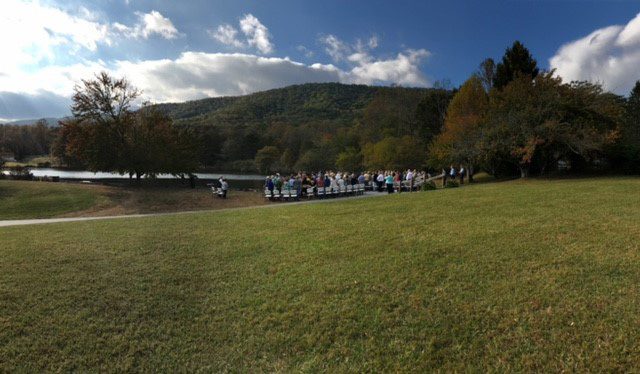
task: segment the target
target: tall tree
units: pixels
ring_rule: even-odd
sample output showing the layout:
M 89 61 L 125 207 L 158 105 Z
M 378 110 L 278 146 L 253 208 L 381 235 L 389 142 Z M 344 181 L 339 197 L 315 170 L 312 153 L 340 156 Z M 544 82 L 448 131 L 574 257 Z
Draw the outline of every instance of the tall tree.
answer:
M 585 82 L 565 84 L 551 72 L 538 75 L 533 83 L 529 78 L 524 76 L 517 78 L 502 89 L 491 91 L 487 124 L 483 133 L 483 153 L 496 156 L 520 169 L 521 177 L 527 177 L 532 169 L 536 168 L 538 172 L 543 172 L 547 167 L 555 165 L 562 158 L 586 160 L 594 159 L 616 138 L 617 130 L 623 115 L 623 107 L 619 97 L 603 91 L 601 86 Z
M 400 138 L 394 137 L 387 137 L 376 143 L 368 143 L 363 147 L 364 165 L 367 169 L 377 169 L 398 170 L 412 168 L 423 168 L 425 157 L 424 145 L 415 138 L 407 135 Z
M 472 180 L 474 171 L 481 161 L 482 154 L 478 146 L 482 136 L 482 124 L 485 119 L 488 107 L 488 98 L 483 86 L 483 82 L 476 74 L 466 81 L 452 99 L 447 112 L 444 131 L 438 136 L 430 147 L 429 158 L 429 164 L 435 168 L 443 167 L 450 163 L 462 164 L 466 166 L 469 173 L 470 180 Z
M 491 58 L 487 58 L 480 63 L 477 73 L 478 77 L 480 78 L 485 89 L 488 92 L 494 87 L 496 75 L 496 66 L 495 61 Z
M 124 78 L 116 79 L 104 72 L 95 75 L 94 79 L 83 80 L 74 87 L 71 110 L 73 118 L 62 124 L 72 129 L 82 128 L 86 140 L 72 136 L 75 143 L 72 147 L 84 160 L 91 171 L 116 171 L 122 173 L 128 172 L 127 164 L 130 160 L 127 151 L 127 135 L 134 120 L 132 108 L 133 102 L 140 96 L 141 92 L 135 88 Z
M 257 151 L 255 159 L 255 163 L 257 168 L 259 172 L 267 174 L 275 171 L 273 168 L 276 164 L 280 158 L 281 154 L 277 147 L 273 146 L 266 146 Z
M 133 87 L 124 79 L 115 79 L 103 72 L 95 76 L 94 80 L 83 80 L 81 84 L 75 86 L 72 109 L 73 117 L 62 122 L 55 148 L 56 153 L 64 160 L 71 162 L 80 161 L 91 171 L 113 171 L 139 178 L 145 174 L 152 176 L 161 173 L 181 174 L 194 172 L 198 165 L 197 158 L 199 149 L 198 145 L 188 133 L 175 128 L 171 119 L 156 107 L 146 105 L 134 113 L 132 106 L 135 99 L 140 95 L 140 91 Z
M 518 41 L 515 41 L 511 47 L 507 48 L 501 62 L 497 65 L 494 83 L 495 87 L 502 88 L 517 77 L 522 76 L 528 77 L 530 80 L 535 78 L 539 72 L 536 61 L 532 56 L 528 49 L 524 45 Z
M 439 134 L 443 131 L 445 118 L 448 106 L 453 96 L 452 90 L 438 89 L 432 89 L 427 92 L 423 98 L 418 104 L 416 111 L 417 135 L 424 144 L 428 144 Z

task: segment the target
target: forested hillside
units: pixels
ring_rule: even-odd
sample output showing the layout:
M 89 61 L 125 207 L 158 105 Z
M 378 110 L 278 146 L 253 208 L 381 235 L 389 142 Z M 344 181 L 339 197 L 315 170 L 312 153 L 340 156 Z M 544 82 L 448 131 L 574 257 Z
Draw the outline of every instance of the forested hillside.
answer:
M 343 123 L 350 122 L 356 117 L 380 90 L 394 90 L 393 88 L 358 85 L 346 85 L 335 83 L 296 85 L 252 94 L 246 96 L 211 98 L 174 104 L 161 104 L 157 106 L 170 115 L 177 124 L 228 126 L 281 122 L 301 123 L 319 120 L 332 120 Z M 413 89 L 417 92 L 423 90 Z
M 389 167 L 422 166 L 426 159 L 426 148 L 433 136 L 441 131 L 446 108 L 453 93 L 442 89 L 433 89 L 347 85 L 335 83 L 321 83 L 290 86 L 239 97 L 210 98 L 182 103 L 160 104 L 156 107 L 171 117 L 178 126 L 193 133 L 199 141 L 202 165 L 216 169 L 225 170 L 269 172 L 279 170 L 339 168 L 358 169 L 364 167 Z M 405 152 L 395 152 L 392 145 L 402 140 Z

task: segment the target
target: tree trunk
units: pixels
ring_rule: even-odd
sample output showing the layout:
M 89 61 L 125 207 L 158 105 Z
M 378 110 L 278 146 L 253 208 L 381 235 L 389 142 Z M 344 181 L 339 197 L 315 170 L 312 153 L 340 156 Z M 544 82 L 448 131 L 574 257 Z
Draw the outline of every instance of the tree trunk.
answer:
M 528 165 L 526 166 L 520 166 L 521 178 L 528 178 L 529 174 L 529 167 Z
M 473 178 L 474 172 L 474 167 L 470 165 L 469 167 L 468 174 L 468 183 L 470 184 L 474 182 Z
M 140 172 L 136 172 L 136 179 L 138 185 L 140 182 L 141 174 Z

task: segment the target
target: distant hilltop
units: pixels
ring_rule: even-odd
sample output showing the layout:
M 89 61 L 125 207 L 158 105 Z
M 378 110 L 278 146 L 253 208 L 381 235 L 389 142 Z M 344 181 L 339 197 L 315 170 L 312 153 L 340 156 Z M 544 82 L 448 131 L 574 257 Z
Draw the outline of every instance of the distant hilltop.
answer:
M 0 125 L 32 125 L 38 122 L 39 121 L 43 120 L 50 126 L 57 126 L 59 121 L 63 119 L 64 118 L 59 118 L 47 117 L 49 118 L 29 119 L 11 121 L 3 122 L 5 121 L 0 121 Z
M 241 96 L 207 98 L 179 103 L 169 103 L 157 104 L 158 108 L 168 114 L 179 125 L 213 126 L 254 125 L 280 123 L 299 124 L 322 121 L 327 123 L 352 124 L 354 119 L 360 117 L 365 107 L 380 93 L 385 93 L 390 97 L 410 97 L 421 100 L 430 88 L 415 88 L 357 85 L 334 83 L 307 83 L 263 91 Z M 408 99 L 404 104 L 409 105 L 412 100 Z

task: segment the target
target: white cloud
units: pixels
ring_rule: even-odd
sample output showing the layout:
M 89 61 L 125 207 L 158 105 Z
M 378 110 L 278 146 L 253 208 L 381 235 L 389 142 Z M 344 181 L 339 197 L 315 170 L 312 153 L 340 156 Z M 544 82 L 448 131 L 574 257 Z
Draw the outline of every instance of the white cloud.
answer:
M 336 62 L 343 61 L 346 55 L 351 53 L 351 48 L 345 43 L 334 35 L 329 34 L 321 37 L 320 41 L 325 47 L 325 52 Z
M 245 14 L 239 21 L 239 25 L 240 29 L 244 35 L 245 42 L 237 38 L 238 30 L 234 27 L 228 24 L 219 25 L 216 30 L 207 30 L 209 36 L 223 44 L 239 48 L 253 47 L 263 54 L 269 54 L 273 52 L 274 46 L 270 39 L 271 37 L 267 27 L 262 24 L 256 17 L 251 14 Z
M 149 39 L 152 35 L 157 35 L 165 39 L 175 39 L 181 35 L 173 24 L 169 18 L 165 17 L 158 11 L 153 10 L 148 13 L 135 13 L 138 17 L 138 21 L 135 25 L 130 27 L 117 22 L 112 25 L 112 29 L 116 32 L 121 34 L 128 38 L 141 39 Z
M 218 26 L 217 30 L 207 30 L 208 34 L 213 38 L 223 44 L 232 46 L 240 48 L 244 47 L 244 43 L 237 39 L 238 30 L 232 26 L 228 24 L 224 24 L 219 26 Z
M 350 77 L 354 82 L 365 84 L 392 83 L 409 86 L 428 86 L 429 82 L 421 71 L 419 66 L 423 60 L 431 54 L 423 48 L 418 50 L 409 50 L 399 53 L 394 59 L 380 60 L 373 60 L 361 57 L 357 61 L 359 65 L 353 68 L 350 73 Z
M 108 26 L 87 18 L 86 9 L 84 14 L 85 18 L 67 13 L 59 9 L 41 4 L 35 1 L 2 0 L 0 4 L 0 35 L 3 35 L 2 42 L 2 58 L 0 58 L 0 70 L 6 73 L 14 71 L 22 66 L 35 65 L 54 62 L 61 58 L 66 58 L 83 50 L 95 53 L 99 44 L 111 44 Z
M 303 45 L 298 45 L 296 48 L 299 52 L 303 54 L 306 58 L 310 58 L 314 56 L 314 52 Z
M 374 49 L 377 48 L 378 44 L 378 40 L 377 36 L 373 35 L 368 41 L 368 46 L 370 49 Z
M 84 60 L 70 65 L 50 65 L 34 71 L 16 71 L 6 75 L 0 76 L 0 87 L 6 91 L 26 93 L 34 95 L 43 90 L 53 92 L 60 95 L 69 96 L 72 94 L 74 83 L 84 79 L 89 78 L 99 71 L 108 69 L 108 67 L 103 61 L 91 61 Z
M 605 88 L 619 94 L 628 94 L 636 80 L 640 79 L 640 13 L 635 18 L 625 25 L 614 25 L 596 30 L 582 38 L 563 45 L 550 60 L 550 67 L 556 70 L 556 74 L 562 77 L 565 81 L 584 80 L 602 83 Z
M 254 16 L 251 14 L 246 14 L 240 21 L 240 28 L 247 38 L 248 44 L 257 48 L 261 53 L 268 54 L 273 51 L 273 45 L 270 40 L 270 35 L 267 28 Z
M 372 50 L 378 47 L 378 39 L 375 35 L 364 41 L 357 39 L 355 44 L 351 45 L 341 40 L 334 35 L 329 34 L 320 38 L 320 42 L 324 44 L 326 53 L 336 62 L 346 62 L 351 70 L 343 74 L 343 79 L 348 82 L 364 84 L 382 84 L 389 83 L 412 86 L 429 86 L 429 81 L 420 69 L 421 62 L 431 55 L 426 49 L 413 50 L 409 49 L 397 54 L 395 58 L 380 59 L 371 55 Z
M 284 58 L 264 57 L 247 54 L 238 54 L 186 52 L 174 60 L 168 59 L 137 62 L 122 61 L 117 63 L 115 74 L 129 77 L 132 83 L 143 90 L 145 98 L 154 102 L 183 101 L 206 97 L 240 95 L 295 84 L 311 82 L 331 82 L 340 81 L 342 72 L 331 65 L 315 64 L 310 66 Z

